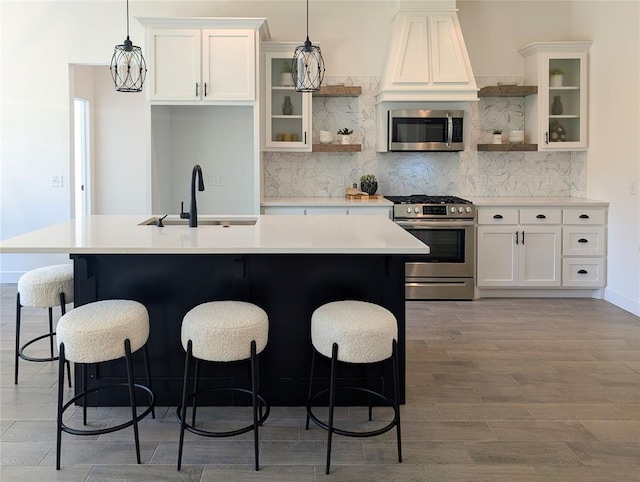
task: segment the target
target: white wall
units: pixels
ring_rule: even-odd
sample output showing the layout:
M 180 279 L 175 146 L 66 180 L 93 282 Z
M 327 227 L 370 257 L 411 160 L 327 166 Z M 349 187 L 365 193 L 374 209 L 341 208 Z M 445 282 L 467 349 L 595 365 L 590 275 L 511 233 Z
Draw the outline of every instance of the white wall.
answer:
M 60 174 L 70 181 L 70 101 L 69 64 L 106 65 L 110 60 L 114 44 L 123 42 L 125 34 L 125 2 L 3 0 L 1 4 L 0 42 L 2 95 L 0 137 L 2 144 L 0 148 L 0 238 L 5 238 L 68 219 L 71 214 L 71 194 L 68 181 L 63 189 L 50 187 L 50 176 Z M 637 1 L 513 2 L 475 0 L 458 2 L 459 14 L 475 75 L 522 75 L 523 64 L 516 49 L 532 41 L 588 38 L 595 41 L 591 56 L 591 111 L 588 196 L 610 200 L 609 298 L 636 310 L 640 299 L 638 284 L 638 229 L 629 228 L 628 212 L 638 207 L 637 199 L 624 194 L 629 179 L 638 179 L 638 133 L 640 129 L 637 113 L 639 16 Z M 383 65 L 394 1 L 310 1 L 310 39 L 321 44 L 330 76 L 379 76 Z M 305 40 L 305 2 L 299 1 L 138 1 L 130 0 L 131 16 L 248 16 L 267 17 L 273 41 Z M 631 139 L 628 143 L 609 131 L 609 126 L 623 112 Z M 2 255 L 2 272 L 29 268 L 29 262 Z M 132 19 L 130 32 L 133 42 L 144 47 L 144 29 Z M 135 169 L 149 169 L 147 159 L 134 159 Z M 605 80 L 605 73 L 617 69 L 623 74 Z
M 640 315 L 640 194 L 630 194 L 631 183 L 635 183 L 636 191 L 640 180 L 640 146 L 638 141 L 640 130 L 640 1 L 622 2 L 599 1 L 595 2 L 577 2 L 573 5 L 572 18 L 572 31 L 575 38 L 588 38 L 593 40 L 589 77 L 590 83 L 589 116 L 588 187 L 589 197 L 610 201 L 608 241 L 608 285 L 604 297 L 620 306 Z

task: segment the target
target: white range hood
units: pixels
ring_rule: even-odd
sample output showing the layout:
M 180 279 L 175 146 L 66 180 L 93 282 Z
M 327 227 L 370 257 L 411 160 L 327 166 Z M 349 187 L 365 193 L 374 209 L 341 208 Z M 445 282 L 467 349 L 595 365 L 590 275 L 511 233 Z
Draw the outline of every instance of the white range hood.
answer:
M 397 1 L 398 10 L 393 18 L 393 28 L 379 90 L 376 100 L 378 104 L 385 102 L 439 102 L 478 101 L 477 88 L 457 15 L 455 0 L 445 1 Z

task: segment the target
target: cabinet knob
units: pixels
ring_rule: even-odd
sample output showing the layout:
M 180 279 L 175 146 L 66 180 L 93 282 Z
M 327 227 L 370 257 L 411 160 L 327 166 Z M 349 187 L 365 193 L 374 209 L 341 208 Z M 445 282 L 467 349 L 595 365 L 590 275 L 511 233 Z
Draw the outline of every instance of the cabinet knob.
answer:
M 546 216 L 543 214 L 539 214 L 535 217 L 538 219 L 546 219 Z
M 576 273 L 581 274 L 588 274 L 587 270 L 581 269 Z
M 585 214 L 582 214 L 578 217 L 581 219 L 589 219 L 589 215 Z
M 588 240 L 584 238 L 581 238 L 577 240 L 579 241 L 577 242 L 582 243 L 588 243 Z
M 503 219 L 503 216 L 500 214 L 496 214 L 492 217 L 495 219 Z

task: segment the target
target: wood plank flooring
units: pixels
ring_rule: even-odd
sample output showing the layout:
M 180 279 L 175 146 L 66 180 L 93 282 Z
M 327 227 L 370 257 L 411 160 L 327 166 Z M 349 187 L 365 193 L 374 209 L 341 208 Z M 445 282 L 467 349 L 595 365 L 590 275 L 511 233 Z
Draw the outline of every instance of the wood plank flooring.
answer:
M 302 481 L 640 481 L 640 319 L 600 299 L 484 299 L 471 302 L 407 302 L 407 404 L 401 408 L 404 462 L 398 465 L 393 431 L 375 438 L 358 439 L 335 436 L 331 476 L 324 475 L 326 433 L 316 427 L 304 430 L 304 409 L 275 407 L 261 432 L 261 471 L 252 469 L 252 433 L 228 439 L 207 439 L 187 433 L 182 472 L 175 471 L 178 433 L 174 407 L 160 407 L 157 420 L 145 419 L 140 428 L 143 464 L 136 465 L 131 429 L 95 437 L 79 437 L 63 434 L 62 471 L 55 472 L 56 366 L 52 363 L 20 363 L 20 385 L 13 385 L 15 329 L 15 285 L 0 285 L 0 480 L 5 481 Z M 200 411 L 207 426 L 229 426 L 248 414 L 244 408 L 205 408 Z M 126 408 L 93 408 L 88 411 L 94 427 L 114 424 L 126 416 Z M 24 309 L 24 336 L 40 334 L 46 329 L 47 310 Z M 365 425 L 366 409 L 345 406 L 337 412 L 336 418 L 348 426 Z M 388 421 L 389 410 L 375 409 L 374 418 Z M 78 413 L 71 410 L 68 418 L 78 420 Z

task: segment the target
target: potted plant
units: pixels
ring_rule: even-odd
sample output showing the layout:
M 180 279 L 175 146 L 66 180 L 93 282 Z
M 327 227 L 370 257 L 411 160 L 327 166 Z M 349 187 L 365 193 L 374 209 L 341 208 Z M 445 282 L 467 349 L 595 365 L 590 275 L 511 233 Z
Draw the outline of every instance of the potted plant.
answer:
M 294 85 L 291 68 L 291 61 L 284 61 L 281 66 L 281 80 L 280 84 L 284 87 L 293 87 Z
M 362 175 L 360 179 L 360 190 L 370 195 L 375 194 L 377 190 L 378 184 L 376 180 L 376 176 L 372 174 L 368 174 L 366 175 Z
M 336 133 L 341 136 L 341 144 L 350 144 L 351 142 L 351 136 L 353 132 L 353 130 L 349 130 L 347 127 L 340 129 Z
M 552 69 L 549 71 L 550 81 L 550 86 L 553 87 L 559 87 L 563 85 L 563 76 L 564 72 L 560 69 L 555 68 L 557 69 Z
M 502 134 L 503 130 L 499 128 L 494 128 L 492 132 L 492 143 L 495 144 L 502 144 Z

